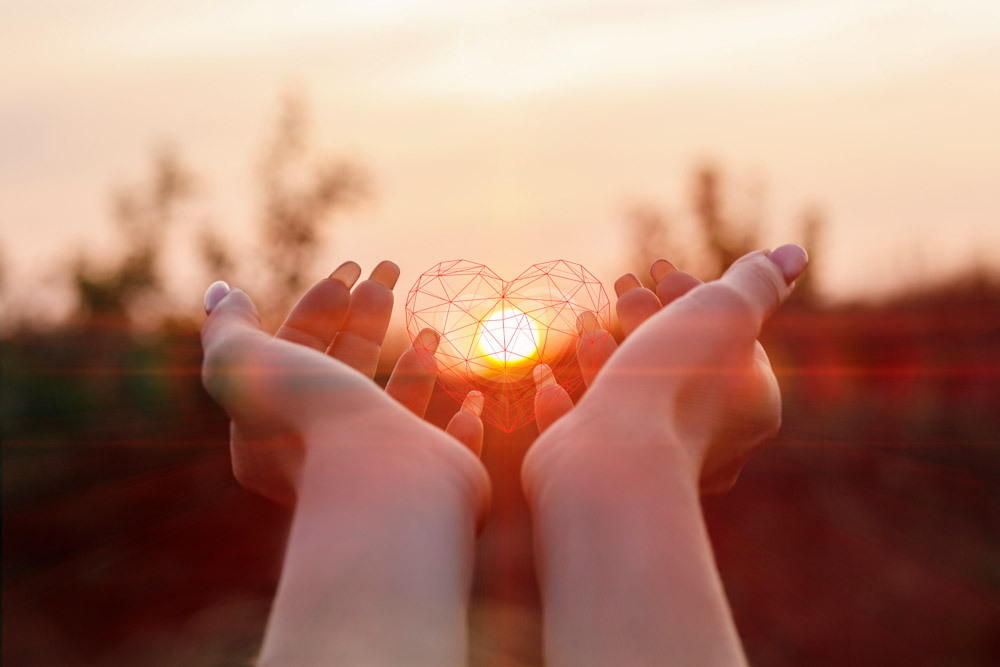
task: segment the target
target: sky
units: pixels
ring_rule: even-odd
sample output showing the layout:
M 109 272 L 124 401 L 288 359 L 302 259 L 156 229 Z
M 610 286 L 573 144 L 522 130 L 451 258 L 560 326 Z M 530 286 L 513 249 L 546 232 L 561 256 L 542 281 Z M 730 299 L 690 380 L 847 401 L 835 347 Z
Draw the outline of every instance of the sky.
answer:
M 1000 242 L 1000 2 L 753 0 L 650 2 L 409 2 L 385 0 L 350 3 L 174 0 L 0 0 L 0 257 L 5 307 L 52 314 L 66 308 L 64 264 L 81 250 L 112 259 L 118 247 L 108 201 L 112 188 L 141 180 L 154 147 L 168 141 L 200 176 L 199 208 L 241 254 L 257 253 L 254 174 L 283 94 L 296 89 L 309 103 L 316 149 L 363 163 L 374 178 L 376 198 L 343 217 L 331 231 L 318 268 L 354 258 L 367 268 L 385 256 L 401 264 L 403 291 L 426 269 L 442 260 L 464 258 L 487 264 L 511 278 L 532 263 L 561 258 L 583 263 L 609 287 L 625 265 L 631 242 L 623 219 L 636 202 L 660 207 L 676 222 L 678 243 L 687 242 L 691 169 L 708 159 L 722 167 L 734 194 L 759 192 L 765 245 L 801 240 L 798 217 L 806 206 L 820 206 L 827 220 L 815 264 L 820 291 L 834 299 L 874 297 L 955 274 L 971 262 L 999 266 L 991 251 Z M 206 281 L 180 227 L 169 244 L 169 280 L 180 306 L 197 308 Z

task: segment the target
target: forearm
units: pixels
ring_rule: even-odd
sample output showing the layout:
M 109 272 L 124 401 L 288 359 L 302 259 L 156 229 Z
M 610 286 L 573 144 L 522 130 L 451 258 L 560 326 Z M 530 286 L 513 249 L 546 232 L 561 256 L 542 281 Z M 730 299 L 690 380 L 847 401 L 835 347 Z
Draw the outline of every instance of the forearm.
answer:
M 696 479 L 682 453 L 661 443 L 600 442 L 596 430 L 563 429 L 554 436 L 569 439 L 566 455 L 528 485 L 535 525 L 537 557 L 545 614 L 545 650 L 547 665 L 736 665 L 746 663 L 714 561 L 701 512 Z
M 262 664 L 427 665 L 460 665 L 467 661 L 466 626 L 477 504 L 462 480 L 435 478 L 412 461 L 400 459 L 398 449 L 391 449 L 373 465 L 371 456 L 359 457 L 347 450 L 306 464 L 300 486 L 300 497 L 287 546 L 284 567 L 262 650 Z M 406 442 L 406 446 L 421 447 L 421 442 Z

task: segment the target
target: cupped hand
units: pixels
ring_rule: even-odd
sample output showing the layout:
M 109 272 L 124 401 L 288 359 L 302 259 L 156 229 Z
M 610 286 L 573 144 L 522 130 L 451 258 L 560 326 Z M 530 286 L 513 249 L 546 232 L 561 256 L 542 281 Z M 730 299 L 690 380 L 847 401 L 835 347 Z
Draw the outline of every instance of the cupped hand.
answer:
M 794 281 L 804 270 L 808 260 L 804 249 L 790 244 L 771 251 L 754 251 L 735 262 L 719 280 L 705 283 L 660 259 L 650 268 L 656 292 L 644 288 L 631 273 L 616 281 L 617 311 L 626 339 L 617 350 L 609 333 L 598 328 L 592 314 L 582 317 L 578 354 L 589 389 L 576 408 L 545 367 L 536 368 L 536 413 L 540 429 L 545 432 L 526 457 L 524 467 L 526 489 L 531 487 L 539 469 L 549 470 L 565 456 L 573 456 L 573 433 L 599 433 L 604 438 L 598 456 L 625 456 L 624 444 L 639 442 L 677 448 L 705 494 L 723 492 L 731 488 L 749 455 L 775 435 L 781 423 L 780 389 L 766 354 L 757 339 L 766 320 L 790 295 Z
M 206 293 L 207 318 L 201 332 L 204 350 L 203 381 L 207 390 L 231 417 L 231 453 L 235 477 L 245 488 L 287 506 L 294 506 L 302 468 L 309 448 L 335 446 L 328 434 L 334 432 L 359 442 L 384 436 L 408 438 L 439 450 L 478 477 L 486 473 L 469 468 L 469 450 L 478 456 L 482 446 L 482 395 L 472 392 L 448 426 L 446 435 L 422 420 L 434 387 L 435 373 L 433 354 L 439 335 L 430 328 L 421 332 L 415 344 L 402 354 L 383 393 L 373 381 L 393 302 L 392 290 L 400 271 L 391 261 L 378 264 L 369 278 L 351 289 L 362 273 L 357 264 L 348 261 L 307 291 L 272 338 L 262 331 L 255 306 L 245 293 L 218 281 Z M 336 425 L 319 440 L 310 436 L 322 425 Z

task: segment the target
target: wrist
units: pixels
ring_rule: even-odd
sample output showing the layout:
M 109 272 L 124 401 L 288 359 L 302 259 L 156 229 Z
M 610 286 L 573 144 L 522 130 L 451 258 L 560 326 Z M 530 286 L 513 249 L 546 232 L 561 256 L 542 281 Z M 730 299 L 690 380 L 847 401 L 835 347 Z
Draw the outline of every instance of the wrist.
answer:
M 402 433 L 385 419 L 376 434 L 370 429 L 343 431 L 344 421 L 327 424 L 316 423 L 305 436 L 309 442 L 282 576 L 263 651 L 266 664 L 389 664 L 442 665 L 461 664 L 467 654 L 465 631 L 468 597 L 472 579 L 476 522 L 485 503 L 485 473 L 455 454 L 463 449 L 432 427 L 414 429 L 414 419 Z
M 383 415 L 366 414 L 354 419 L 317 420 L 304 434 L 307 446 L 299 484 L 299 497 L 325 498 L 331 494 L 347 496 L 336 501 L 360 505 L 375 497 L 378 505 L 414 505 L 417 498 L 421 504 L 431 504 L 454 509 L 457 516 L 470 515 L 479 527 L 487 514 L 490 491 L 489 478 L 481 461 L 466 448 L 435 427 L 404 413 L 405 421 L 399 423 L 398 414 L 388 411 Z M 344 489 L 355 489 L 350 493 L 337 493 Z
M 737 665 L 746 664 L 714 563 L 699 499 L 697 461 L 664 429 L 619 418 L 579 422 L 568 418 L 556 423 L 535 445 L 537 452 L 529 453 L 522 472 L 534 524 L 537 569 L 545 607 L 547 664 L 559 665 L 654 664 L 664 663 Z
M 662 488 L 665 484 L 677 489 L 679 493 L 698 495 L 698 482 L 701 462 L 694 450 L 681 444 L 668 425 L 657 419 L 643 419 L 591 410 L 585 411 L 578 409 L 553 425 L 529 450 L 522 468 L 522 480 L 526 497 L 536 511 L 560 502 L 588 503 L 592 501 L 613 503 L 644 489 Z

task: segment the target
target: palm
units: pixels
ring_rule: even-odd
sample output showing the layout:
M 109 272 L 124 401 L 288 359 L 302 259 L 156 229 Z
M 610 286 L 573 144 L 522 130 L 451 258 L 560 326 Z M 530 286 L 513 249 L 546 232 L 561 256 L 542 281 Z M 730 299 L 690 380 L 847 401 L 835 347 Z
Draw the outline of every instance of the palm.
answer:
M 295 503 L 299 476 L 306 454 L 304 430 L 317 421 L 384 423 L 387 419 L 404 429 L 418 428 L 434 387 L 433 353 L 427 349 L 437 343 L 435 332 L 422 332 L 419 346 L 410 348 L 400 357 L 384 394 L 373 381 L 380 351 L 392 310 L 392 288 L 398 277 L 398 267 L 385 261 L 351 292 L 350 288 L 359 276 L 360 269 L 350 261 L 306 293 L 272 339 L 261 341 L 259 321 L 247 322 L 254 309 L 247 296 L 231 318 L 208 318 L 203 335 L 206 348 L 205 384 L 232 417 L 230 440 L 234 474 L 244 487 L 289 507 Z M 477 414 L 482 402 L 471 396 L 447 429 L 454 439 L 478 452 L 482 443 L 482 426 Z M 237 328 L 249 331 L 233 334 Z
M 656 284 L 656 292 L 642 288 L 637 278 L 628 273 L 616 282 L 617 310 L 626 339 L 617 350 L 606 331 L 585 326 L 578 352 L 582 367 L 600 369 L 587 375 L 589 390 L 576 410 L 586 415 L 611 415 L 625 423 L 653 423 L 654 430 L 689 453 L 700 473 L 702 492 L 713 493 L 729 490 L 750 454 L 776 434 L 781 422 L 780 391 L 768 358 L 757 337 L 763 322 L 792 289 L 775 263 L 768 261 L 766 253 L 758 252 L 739 260 L 721 280 L 706 284 L 660 260 L 651 271 Z M 573 406 L 568 396 L 540 401 L 539 425 L 543 430 Z M 538 395 L 560 390 L 542 387 Z

